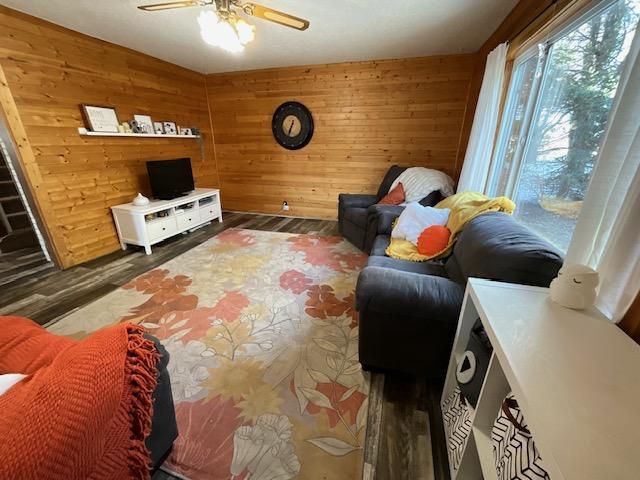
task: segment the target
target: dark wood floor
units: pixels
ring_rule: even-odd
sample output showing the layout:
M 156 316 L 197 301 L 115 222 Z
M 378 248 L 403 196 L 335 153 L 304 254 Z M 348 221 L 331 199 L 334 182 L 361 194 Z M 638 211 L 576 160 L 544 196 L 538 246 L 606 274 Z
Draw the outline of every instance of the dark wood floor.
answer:
M 118 288 L 137 276 L 166 262 L 228 228 L 240 228 L 297 233 L 311 233 L 323 235 L 338 235 L 337 222 L 225 212 L 223 224 L 215 222 L 188 235 L 178 236 L 154 246 L 152 255 L 147 257 L 142 249 L 131 247 L 126 251 L 120 251 L 64 271 L 48 268 L 16 279 L 0 288 L 0 314 L 12 314 L 26 316 L 45 326 L 61 316 L 73 311 Z M 439 407 L 440 387 L 420 379 L 397 374 L 373 373 L 372 378 L 372 394 L 370 399 L 364 480 L 448 480 L 447 461 Z M 153 480 L 166 480 L 176 478 L 161 471 L 154 473 Z
M 4 252 L 0 253 L 0 287 L 13 283 L 22 278 L 44 273 L 46 271 L 55 269 L 53 263 L 48 262 L 42 250 L 38 247 L 30 247 L 10 252 Z

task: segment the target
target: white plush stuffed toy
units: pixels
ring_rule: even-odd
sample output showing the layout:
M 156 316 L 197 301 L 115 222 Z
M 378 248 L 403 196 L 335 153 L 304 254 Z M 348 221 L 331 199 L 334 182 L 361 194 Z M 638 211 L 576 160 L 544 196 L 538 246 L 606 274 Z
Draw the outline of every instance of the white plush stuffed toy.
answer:
M 596 291 L 599 281 L 599 274 L 594 270 L 584 265 L 576 264 L 565 264 L 560 270 L 557 277 L 551 282 L 550 289 L 550 296 L 552 300 L 561 305 L 572 309 L 576 309 L 580 310 L 588 308 L 594 304 L 596 297 Z

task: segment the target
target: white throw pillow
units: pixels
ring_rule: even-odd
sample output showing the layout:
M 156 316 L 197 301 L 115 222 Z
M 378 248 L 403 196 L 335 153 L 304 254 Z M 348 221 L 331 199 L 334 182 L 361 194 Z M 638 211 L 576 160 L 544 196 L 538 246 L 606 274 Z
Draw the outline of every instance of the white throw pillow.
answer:
M 445 226 L 449 219 L 450 209 L 445 209 L 430 207 L 423 207 L 419 202 L 415 202 L 407 205 L 407 206 L 400 216 L 392 232 L 391 236 L 395 238 L 407 240 L 417 245 L 418 238 L 424 229 L 434 225 L 440 225 Z
M 14 385 L 19 382 L 26 377 L 26 375 L 20 374 L 2 374 L 0 377 L 0 395 L 4 394 L 7 391 Z

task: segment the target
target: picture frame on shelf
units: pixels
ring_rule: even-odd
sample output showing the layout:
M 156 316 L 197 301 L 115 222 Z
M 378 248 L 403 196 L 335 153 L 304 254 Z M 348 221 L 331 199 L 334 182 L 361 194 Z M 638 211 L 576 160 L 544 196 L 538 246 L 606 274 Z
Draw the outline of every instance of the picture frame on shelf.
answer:
M 118 127 L 119 123 L 117 117 L 116 109 L 112 107 L 81 104 L 80 106 L 85 124 L 89 131 L 97 132 L 118 133 Z
M 177 133 L 177 128 L 175 122 L 165 121 L 163 122 L 164 132 L 164 133 L 168 135 L 176 135 Z
M 192 135 L 192 133 L 191 128 L 183 127 L 178 127 L 179 135 Z
M 134 114 L 134 119 L 142 131 L 141 133 L 148 134 L 154 134 L 154 125 L 152 120 L 149 115 L 140 115 Z
M 164 134 L 165 132 L 164 127 L 162 122 L 153 122 L 154 133 L 157 134 Z

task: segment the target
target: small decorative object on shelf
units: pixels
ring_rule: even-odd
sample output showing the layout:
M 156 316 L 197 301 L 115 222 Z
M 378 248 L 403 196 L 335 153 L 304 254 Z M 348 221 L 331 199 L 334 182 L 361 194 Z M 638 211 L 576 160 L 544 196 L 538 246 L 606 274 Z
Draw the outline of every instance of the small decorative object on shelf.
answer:
M 129 123 L 131 130 L 132 133 L 136 133 L 139 134 L 144 132 L 136 120 L 134 119 L 135 120 L 130 120 Z
M 192 131 L 191 128 L 181 127 L 179 127 L 179 134 L 182 135 L 192 135 Z
M 490 342 L 479 318 L 471 330 L 465 352 L 457 366 L 456 377 L 459 389 L 466 400 L 475 408 L 477 403 L 493 350 Z
M 153 125 L 155 134 L 163 134 L 165 133 L 164 129 L 163 124 L 162 122 L 153 122 Z
M 565 264 L 560 270 L 557 277 L 551 282 L 550 289 L 550 298 L 555 302 L 565 307 L 573 309 L 582 310 L 590 307 L 595 303 L 596 295 L 596 290 L 599 283 L 599 274 L 594 270 L 584 265 L 576 264 Z
M 138 193 L 136 197 L 133 200 L 133 205 L 137 206 L 141 206 L 148 205 L 149 203 L 149 199 L 140 193 Z
M 134 115 L 134 119 L 138 125 L 141 129 L 141 133 L 150 134 L 154 134 L 154 127 L 153 122 L 150 116 L 146 115 Z
M 193 127 L 192 126 L 191 131 L 192 135 L 200 136 L 201 134 L 199 128 Z
M 131 127 L 128 122 L 123 122 L 121 126 L 123 127 L 123 133 L 132 133 L 132 131 Z
M 173 135 L 177 134 L 177 130 L 176 125 L 174 122 L 166 121 L 162 123 L 164 127 L 164 132 L 167 134 Z
M 125 133 L 125 129 L 123 125 L 118 125 L 118 133 Z
M 118 133 L 118 121 L 115 108 L 109 107 L 94 106 L 82 104 L 81 109 L 85 122 L 85 123 L 89 130 L 96 132 L 109 132 Z

